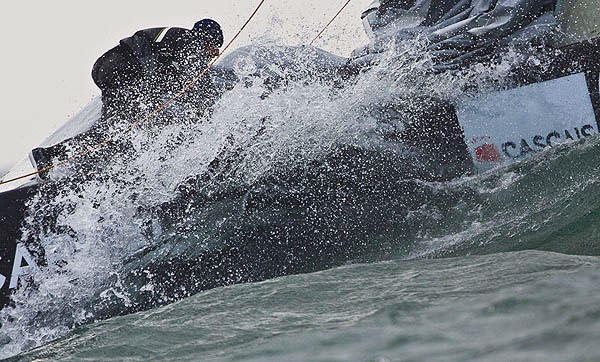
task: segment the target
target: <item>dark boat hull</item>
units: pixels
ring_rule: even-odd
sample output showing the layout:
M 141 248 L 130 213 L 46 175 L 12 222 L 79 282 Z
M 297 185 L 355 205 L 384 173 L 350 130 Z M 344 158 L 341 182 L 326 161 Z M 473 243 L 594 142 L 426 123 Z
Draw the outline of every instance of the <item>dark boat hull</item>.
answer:
M 1 230 L 0 235 L 0 309 L 8 304 L 11 290 L 18 287 L 19 276 L 27 272 L 27 268 L 33 267 L 31 264 L 31 257 L 26 248 L 20 243 L 22 239 L 22 228 L 27 210 L 27 203 L 32 196 L 37 190 L 39 186 L 34 185 L 5 192 L 0 194 L 0 226 Z
M 404 173 L 382 176 L 382 180 L 375 180 L 375 185 L 385 191 L 385 184 L 379 181 L 402 178 L 432 181 L 448 180 L 472 171 L 474 154 L 470 153 L 455 107 L 445 102 L 422 101 L 430 106 L 413 111 L 414 118 L 402 134 L 389 136 L 385 141 L 400 142 L 422 156 L 414 169 Z M 171 269 L 171 273 L 164 273 L 161 288 L 168 295 L 169 289 L 181 284 L 189 284 L 188 291 L 195 292 L 194 285 L 201 289 L 224 285 L 230 281 L 207 280 L 202 276 L 210 265 L 228 266 L 232 269 L 241 264 L 260 265 L 265 261 L 273 264 L 262 270 L 253 270 L 251 274 L 237 276 L 236 281 L 254 281 L 290 273 L 313 271 L 322 267 L 333 266 L 357 255 L 344 253 L 359 242 L 350 240 L 348 246 L 343 239 L 329 251 L 319 255 L 333 258 L 335 253 L 342 257 L 330 264 L 325 260 L 313 263 L 298 264 L 293 268 L 258 256 L 251 260 L 251 244 L 241 247 L 236 244 L 212 254 L 205 254 L 193 260 L 158 260 L 155 266 L 159 269 Z M 34 258 L 42 266 L 44 262 L 43 254 L 36 251 L 33 258 L 29 251 L 37 250 L 37 245 L 25 245 L 22 230 L 27 213 L 28 201 L 38 190 L 39 186 L 27 186 L 0 194 L 0 309 L 8 304 L 11 290 L 18 287 L 29 269 L 34 267 Z M 600 47 L 594 42 L 567 49 L 548 66 L 538 71 L 530 69 L 521 73 L 517 70 L 514 75 L 516 84 L 523 86 L 540 83 L 567 76 L 583 73 L 587 82 L 587 88 L 597 127 L 600 120 L 600 94 L 599 89 Z M 346 150 L 351 157 L 335 160 L 343 166 L 338 170 L 352 170 L 377 159 L 380 155 L 366 156 L 355 150 Z M 290 242 L 290 250 L 268 249 L 272 255 L 285 254 L 293 251 L 298 244 Z M 372 172 L 374 167 L 356 175 L 356 182 L 361 183 L 361 177 Z M 348 190 L 360 189 L 363 185 L 348 185 Z M 257 246 L 262 242 L 261 235 L 254 235 Z M 360 199 L 360 191 L 355 196 L 361 204 L 368 201 Z M 361 164 L 352 163 L 364 156 L 365 161 Z M 170 275 L 176 275 L 184 280 L 166 278 Z M 141 309 L 151 307 L 140 301 Z M 285 237 L 285 230 L 278 233 L 273 233 Z M 315 244 L 315 248 L 323 248 L 323 244 Z M 220 263 L 221 258 L 228 258 L 224 264 Z M 389 170 L 395 172 L 394 165 Z M 329 179 L 337 177 L 333 173 Z M 304 230 L 297 235 L 304 235 Z M 384 119 L 383 122 L 395 120 Z M 327 193 L 321 195 L 326 198 Z M 202 283 L 195 282 L 202 279 Z

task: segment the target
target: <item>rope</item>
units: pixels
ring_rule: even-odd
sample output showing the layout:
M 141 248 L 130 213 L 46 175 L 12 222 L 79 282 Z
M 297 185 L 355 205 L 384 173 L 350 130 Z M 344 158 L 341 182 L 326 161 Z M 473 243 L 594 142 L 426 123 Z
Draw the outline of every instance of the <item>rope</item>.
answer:
M 309 45 L 313 45 L 313 44 L 317 39 L 321 37 L 321 36 L 326 30 L 335 20 L 343 11 L 352 0 L 348 0 L 338 12 L 329 22 L 321 31 L 309 44 Z
M 211 61 L 204 70 L 191 81 L 180 91 L 174 96 L 152 112 L 140 120 L 130 125 L 127 129 L 120 133 L 121 135 L 129 132 L 144 122 L 150 119 L 165 109 L 169 105 L 186 93 L 192 86 L 202 78 L 231 46 L 258 12 L 266 0 L 261 0 L 259 4 L 234 37 L 229 42 L 225 47 L 222 52 Z M 7 184 L 13 182 L 39 174 L 61 166 L 74 160 L 82 157 L 114 141 L 112 136 L 99 143 L 86 150 L 85 150 L 57 163 L 37 171 L 11 179 L 4 181 L 0 181 L 0 185 Z

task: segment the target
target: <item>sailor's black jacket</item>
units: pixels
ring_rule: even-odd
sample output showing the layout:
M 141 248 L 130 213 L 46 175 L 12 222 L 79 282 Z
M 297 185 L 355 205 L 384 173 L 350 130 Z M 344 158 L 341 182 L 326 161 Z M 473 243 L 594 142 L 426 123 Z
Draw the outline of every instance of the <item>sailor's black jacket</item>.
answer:
M 190 74 L 196 74 L 207 65 L 209 59 L 204 50 L 205 39 L 197 32 L 187 29 L 174 27 L 170 28 L 161 27 L 141 30 L 136 32 L 133 36 L 121 40 L 118 46 L 108 51 L 96 61 L 92 71 L 92 76 L 95 82 L 103 91 L 122 87 L 142 78 L 150 79 L 178 69 Z

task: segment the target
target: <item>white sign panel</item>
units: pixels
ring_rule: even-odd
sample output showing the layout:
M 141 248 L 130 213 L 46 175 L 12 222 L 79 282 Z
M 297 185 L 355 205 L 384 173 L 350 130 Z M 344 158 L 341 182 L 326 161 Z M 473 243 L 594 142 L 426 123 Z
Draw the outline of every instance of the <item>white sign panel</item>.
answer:
M 504 91 L 487 94 L 460 104 L 457 108 L 458 119 L 465 132 L 465 139 L 477 167 L 485 167 L 505 160 L 526 157 L 544 149 L 563 143 L 598 134 L 598 128 L 584 73 L 580 73 L 566 77 Z

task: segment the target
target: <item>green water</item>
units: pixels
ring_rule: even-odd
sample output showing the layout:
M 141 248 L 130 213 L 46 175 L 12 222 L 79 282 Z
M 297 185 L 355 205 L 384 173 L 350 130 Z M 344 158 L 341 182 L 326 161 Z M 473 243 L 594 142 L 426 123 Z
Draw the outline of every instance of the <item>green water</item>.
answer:
M 318 273 L 286 277 L 255 284 L 240 285 L 208 291 L 163 308 L 111 320 L 76 330 L 70 336 L 15 360 L 112 361 L 134 360 L 195 361 L 558 361 L 594 361 L 600 359 L 600 294 L 597 289 L 600 278 L 600 258 L 530 251 L 444 259 L 384 262 L 343 267 Z

